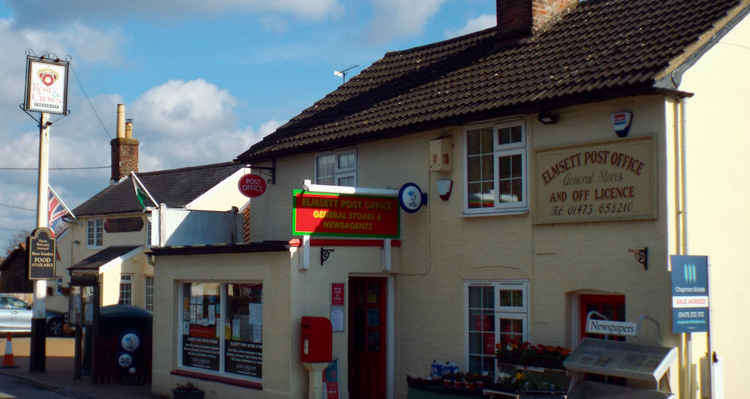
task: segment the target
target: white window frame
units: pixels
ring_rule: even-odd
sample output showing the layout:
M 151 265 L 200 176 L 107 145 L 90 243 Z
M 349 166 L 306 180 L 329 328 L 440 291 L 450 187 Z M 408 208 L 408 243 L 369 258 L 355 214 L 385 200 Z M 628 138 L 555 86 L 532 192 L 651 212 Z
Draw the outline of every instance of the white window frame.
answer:
M 202 280 L 182 280 L 175 283 L 179 286 L 177 292 L 180 299 L 177 303 L 178 327 L 176 332 L 177 336 L 177 368 L 182 370 L 230 379 L 262 384 L 264 379 L 225 372 L 226 362 L 225 354 L 226 352 L 226 328 L 219 328 L 219 370 L 215 371 L 183 365 L 183 335 L 184 311 L 183 307 L 184 289 L 184 284 L 189 283 L 216 283 L 216 281 Z M 216 325 L 222 326 L 226 326 L 226 311 L 225 307 L 227 300 L 227 293 L 226 286 L 229 284 L 248 284 L 259 283 L 265 285 L 263 281 L 249 281 L 229 282 L 225 281 L 220 283 L 220 305 L 221 311 Z M 265 346 L 262 355 L 262 375 L 265 376 Z M 262 327 L 265 329 L 265 322 Z M 265 344 L 265 337 L 262 343 Z
M 466 369 L 468 373 L 470 365 L 470 341 L 471 311 L 474 308 L 469 308 L 469 287 L 494 287 L 494 313 L 493 317 L 495 340 L 495 344 L 500 343 L 500 318 L 522 320 L 523 326 L 522 341 L 528 341 L 529 333 L 528 327 L 529 323 L 529 313 L 530 307 L 528 302 L 529 296 L 529 282 L 526 280 L 502 280 L 498 281 L 480 280 L 468 280 L 464 282 L 464 299 L 465 347 L 464 352 Z M 516 290 L 520 288 L 522 290 L 523 306 L 517 307 L 506 307 L 500 306 L 500 291 L 504 289 L 511 289 Z M 495 360 L 495 377 L 498 375 L 497 363 Z
M 99 248 L 103 246 L 104 225 L 104 221 L 100 218 L 87 220 L 86 230 L 87 242 L 87 248 Z M 89 235 L 92 229 L 93 227 L 93 235 Z M 99 243 L 96 242 L 99 241 Z
M 119 289 L 119 297 L 118 304 L 133 305 L 133 278 L 132 274 L 122 274 L 121 277 Z M 126 302 L 123 301 L 123 285 L 128 285 L 128 301 Z
M 154 280 L 153 276 L 144 276 L 144 307 L 147 311 L 153 312 L 154 300 Z
M 350 177 L 354 177 L 354 184 L 351 186 L 357 186 L 358 178 L 357 174 L 359 162 L 358 151 L 355 149 L 349 149 L 345 150 L 342 150 L 326 152 L 315 155 L 314 170 L 315 176 L 314 180 L 316 184 L 323 184 L 318 181 L 319 177 L 318 162 L 319 158 L 330 156 L 335 156 L 336 165 L 333 177 L 334 177 L 334 185 L 339 185 L 337 181 L 341 178 Z M 347 154 L 353 154 L 355 159 L 354 166 L 353 168 L 345 168 L 339 169 L 338 164 L 338 157 Z
M 464 173 L 464 215 L 511 214 L 526 213 L 529 209 L 529 196 L 528 149 L 528 130 L 526 124 L 523 120 L 513 120 L 501 123 L 489 125 L 476 125 L 468 127 L 464 130 L 464 149 L 463 153 Z M 499 192 L 499 158 L 503 156 L 521 155 L 522 173 L 522 190 L 523 200 L 518 202 L 504 203 L 499 201 L 499 193 L 494 198 L 494 207 L 480 208 L 469 208 L 468 149 L 468 141 L 469 131 L 492 128 L 493 146 L 493 159 L 494 173 L 493 180 L 496 194 Z M 498 130 L 505 128 L 516 127 L 521 126 L 521 142 L 502 145 L 498 144 Z

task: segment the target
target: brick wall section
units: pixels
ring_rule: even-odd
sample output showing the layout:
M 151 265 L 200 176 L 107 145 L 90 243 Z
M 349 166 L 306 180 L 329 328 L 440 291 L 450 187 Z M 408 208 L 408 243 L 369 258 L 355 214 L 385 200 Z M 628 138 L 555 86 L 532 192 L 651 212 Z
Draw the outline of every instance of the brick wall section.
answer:
M 111 170 L 111 180 L 116 181 L 125 176 L 129 175 L 131 171 L 138 172 L 139 146 L 138 140 L 126 138 L 116 138 L 111 141 L 111 147 L 112 151 L 111 156 L 112 161 Z
M 503 37 L 524 36 L 543 29 L 550 23 L 555 21 L 569 9 L 577 4 L 579 0 L 496 0 L 497 6 L 497 24 Z

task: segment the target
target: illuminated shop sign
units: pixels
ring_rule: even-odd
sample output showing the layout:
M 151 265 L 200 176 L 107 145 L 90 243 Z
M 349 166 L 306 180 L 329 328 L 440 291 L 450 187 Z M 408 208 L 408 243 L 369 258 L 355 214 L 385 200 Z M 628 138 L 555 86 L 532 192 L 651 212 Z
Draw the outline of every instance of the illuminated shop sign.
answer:
M 648 220 L 657 218 L 656 152 L 653 141 L 649 136 L 608 142 L 595 143 L 541 150 L 536 152 L 536 224 L 574 223 L 621 220 Z
M 329 236 L 387 238 L 398 238 L 400 234 L 399 211 L 398 199 L 389 197 L 324 193 L 307 192 L 300 190 L 293 190 L 292 235 Z

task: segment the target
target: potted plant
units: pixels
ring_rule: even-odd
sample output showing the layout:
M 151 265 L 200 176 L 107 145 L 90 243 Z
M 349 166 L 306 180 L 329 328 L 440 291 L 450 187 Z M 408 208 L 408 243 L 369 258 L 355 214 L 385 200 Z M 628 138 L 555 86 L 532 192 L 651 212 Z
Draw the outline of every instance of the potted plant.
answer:
M 190 382 L 184 384 L 178 384 L 176 388 L 173 391 L 173 399 L 204 399 L 205 392 L 199 389 Z

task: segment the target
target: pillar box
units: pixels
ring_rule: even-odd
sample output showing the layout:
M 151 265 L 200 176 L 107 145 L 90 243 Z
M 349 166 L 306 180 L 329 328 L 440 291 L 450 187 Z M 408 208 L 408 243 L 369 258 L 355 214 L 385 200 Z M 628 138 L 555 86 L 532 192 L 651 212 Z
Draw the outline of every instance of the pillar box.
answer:
M 328 318 L 320 317 L 310 317 L 304 316 L 301 321 L 301 335 L 300 350 L 301 362 L 306 363 L 327 363 L 332 361 L 332 325 Z

